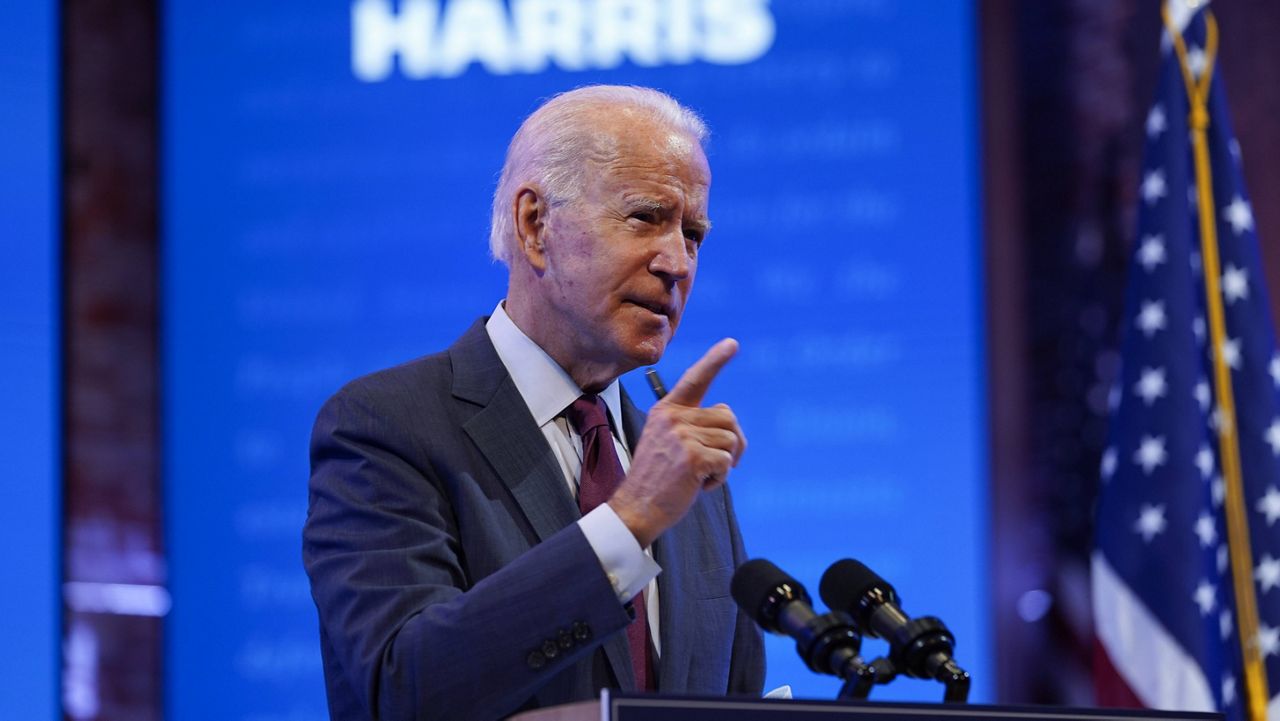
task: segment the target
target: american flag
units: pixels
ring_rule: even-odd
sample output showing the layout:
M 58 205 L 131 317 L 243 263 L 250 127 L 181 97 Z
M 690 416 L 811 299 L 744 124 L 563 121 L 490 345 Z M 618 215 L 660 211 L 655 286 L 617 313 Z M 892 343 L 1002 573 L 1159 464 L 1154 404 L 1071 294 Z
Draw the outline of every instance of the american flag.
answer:
M 1101 470 L 1102 485 L 1097 513 L 1097 545 L 1092 561 L 1099 701 L 1106 704 L 1129 699 L 1151 708 L 1222 711 L 1228 719 L 1257 719 L 1259 710 L 1280 719 L 1280 645 L 1280 370 L 1251 207 L 1242 180 L 1240 148 L 1231 131 L 1224 90 L 1214 64 L 1216 36 L 1207 8 L 1166 16 L 1170 29 L 1181 32 L 1181 43 L 1166 32 L 1157 100 L 1147 116 L 1137 236 L 1126 289 L 1121 372 L 1112 396 L 1112 418 Z M 1198 187 L 1189 92 L 1199 89 L 1207 115 L 1207 154 L 1217 259 L 1202 251 L 1201 195 L 1206 189 Z M 1251 681 L 1266 680 L 1250 702 L 1245 683 L 1249 666 L 1242 641 L 1256 643 Z M 1228 516 L 1234 501 L 1240 519 L 1238 543 L 1229 543 Z M 1229 381 L 1231 396 L 1222 393 L 1215 375 L 1215 347 Z M 1237 600 L 1233 577 L 1250 593 Z M 1232 434 L 1238 451 L 1238 466 L 1230 459 Z M 1183 65 L 1195 81 L 1189 89 Z

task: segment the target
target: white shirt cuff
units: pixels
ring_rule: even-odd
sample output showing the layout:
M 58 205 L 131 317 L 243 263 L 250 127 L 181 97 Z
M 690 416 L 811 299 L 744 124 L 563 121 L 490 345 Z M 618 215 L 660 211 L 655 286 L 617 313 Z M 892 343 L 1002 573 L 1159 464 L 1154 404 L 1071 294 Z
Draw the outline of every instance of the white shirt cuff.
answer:
M 661 568 L 641 547 L 631 532 L 607 503 L 603 503 L 578 520 L 579 526 L 606 573 L 620 602 L 626 603 L 636 596 L 661 572 Z

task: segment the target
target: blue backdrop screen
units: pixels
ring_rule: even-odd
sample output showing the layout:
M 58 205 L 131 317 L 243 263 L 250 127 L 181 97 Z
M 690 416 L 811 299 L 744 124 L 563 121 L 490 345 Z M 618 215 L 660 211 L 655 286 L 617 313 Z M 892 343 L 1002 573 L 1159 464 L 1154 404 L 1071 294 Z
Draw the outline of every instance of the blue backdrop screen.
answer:
M 0 239 L 5 259 L 0 270 L 0 383 L 3 387 L 4 408 L 0 415 L 0 453 L 4 470 L 4 501 L 0 506 L 0 548 L 11 549 L 0 569 L 0 618 L 7 620 L 0 658 L 0 718 L 49 719 L 59 718 L 58 694 L 60 617 L 60 526 L 58 454 L 58 355 L 57 132 L 56 4 L 36 1 L 7 6 L 0 29 L 0 165 Z
M 681 330 L 660 367 L 670 383 L 716 339 L 735 335 L 743 349 L 713 388 L 713 399 L 734 406 L 752 446 L 731 480 L 750 552 L 774 560 L 815 590 L 823 567 L 840 557 L 860 557 L 899 586 L 909 612 L 940 614 L 959 635 L 961 658 L 977 675 L 974 699 L 989 699 L 984 364 L 972 7 L 959 0 L 923 4 L 894 0 L 511 0 L 356 0 L 348 2 L 173 0 L 165 13 L 166 465 L 172 609 L 168 633 L 169 712 L 176 718 L 317 719 L 325 716 L 315 614 L 299 559 L 310 425 L 322 401 L 351 377 L 444 347 L 503 296 L 506 275 L 487 255 L 488 204 L 508 139 L 541 98 L 585 83 L 632 83 L 660 87 L 702 112 L 712 131 L 712 232 Z M 805 671 L 786 640 L 770 640 L 770 686 L 790 682 L 802 696 L 833 697 L 838 684 Z M 940 688 L 906 679 L 876 695 L 882 698 L 940 698 Z M 649 396 L 639 376 L 623 380 L 638 400 Z

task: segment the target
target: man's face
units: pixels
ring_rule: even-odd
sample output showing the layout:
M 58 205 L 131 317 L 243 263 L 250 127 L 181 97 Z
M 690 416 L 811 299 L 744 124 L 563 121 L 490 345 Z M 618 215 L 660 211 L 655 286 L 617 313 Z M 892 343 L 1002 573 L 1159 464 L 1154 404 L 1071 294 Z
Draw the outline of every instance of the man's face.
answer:
M 610 123 L 619 151 L 605 163 L 588 162 L 584 170 L 582 197 L 553 207 L 548 211 L 546 242 L 547 269 L 543 278 L 548 314 L 543 330 L 552 333 L 551 345 L 567 357 L 557 359 L 562 365 L 581 364 L 608 370 L 614 377 L 641 365 L 657 363 L 678 325 L 695 276 L 699 247 L 709 226 L 707 210 L 710 175 L 704 154 L 694 139 L 625 116 Z

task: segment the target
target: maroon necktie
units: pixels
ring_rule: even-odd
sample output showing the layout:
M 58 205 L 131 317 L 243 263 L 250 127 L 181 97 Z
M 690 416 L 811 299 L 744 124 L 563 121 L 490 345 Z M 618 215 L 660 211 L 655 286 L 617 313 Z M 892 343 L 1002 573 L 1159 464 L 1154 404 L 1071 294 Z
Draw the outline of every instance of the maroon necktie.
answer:
M 574 401 L 566 412 L 567 418 L 582 439 L 582 465 L 578 499 L 580 511 L 584 516 L 608 499 L 623 480 L 624 474 L 613 440 L 604 403 L 597 395 L 587 394 Z M 650 636 L 643 590 L 632 601 L 635 617 L 626 629 L 637 689 L 656 690 L 656 681 L 649 649 Z

